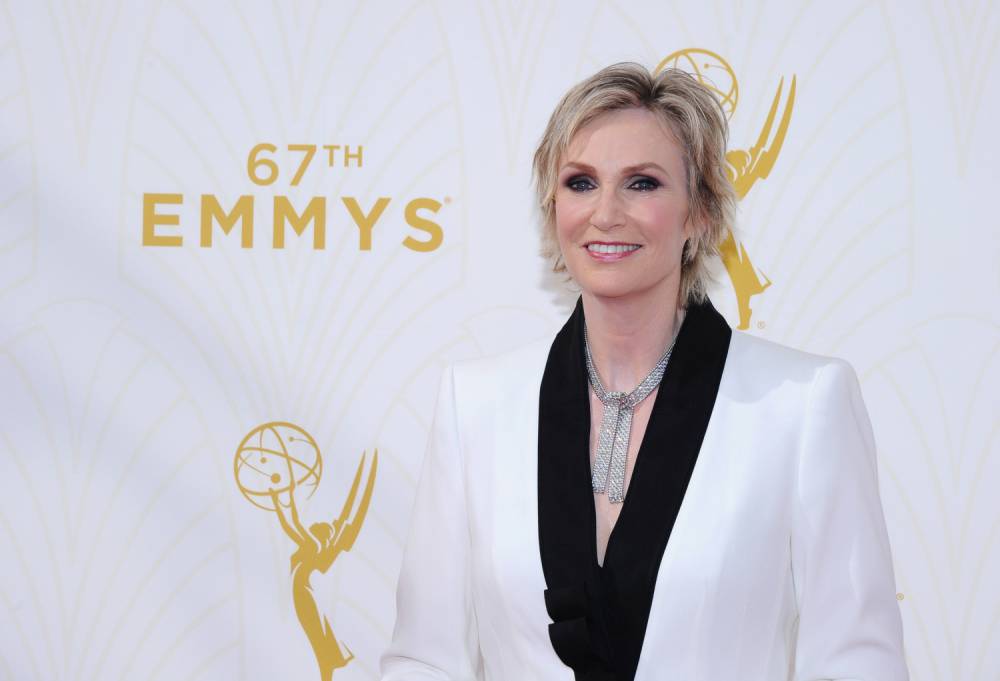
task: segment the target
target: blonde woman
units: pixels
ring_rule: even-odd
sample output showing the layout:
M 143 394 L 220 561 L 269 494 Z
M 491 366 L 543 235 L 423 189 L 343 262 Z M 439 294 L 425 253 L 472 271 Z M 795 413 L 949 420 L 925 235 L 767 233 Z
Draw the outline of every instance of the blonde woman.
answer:
M 725 172 L 726 119 L 711 92 L 683 72 L 668 69 L 655 76 L 641 65 L 613 64 L 569 90 L 554 112 L 533 160 L 546 252 L 582 291 L 575 309 L 557 337 L 496 357 L 457 364 L 444 373 L 399 580 L 395 631 L 381 663 L 384 681 L 428 679 L 473 680 L 761 681 L 838 679 L 896 681 L 907 679 L 889 543 L 879 496 L 873 436 L 855 373 L 845 361 L 798 351 L 731 329 L 706 296 L 710 263 L 732 226 L 735 198 Z

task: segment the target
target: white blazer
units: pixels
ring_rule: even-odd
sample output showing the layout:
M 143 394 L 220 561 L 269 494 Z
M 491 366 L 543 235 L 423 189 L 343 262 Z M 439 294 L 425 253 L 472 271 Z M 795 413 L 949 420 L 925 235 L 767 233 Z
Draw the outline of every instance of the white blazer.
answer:
M 907 675 L 889 544 L 878 489 L 874 439 L 854 369 L 845 361 L 801 352 L 729 328 L 710 304 L 689 307 L 653 408 L 621 514 L 609 541 L 604 569 L 597 567 L 593 496 L 589 481 L 589 415 L 580 415 L 588 396 L 581 347 L 582 303 L 553 342 L 545 340 L 496 357 L 459 363 L 444 371 L 398 582 L 396 622 L 391 643 L 380 662 L 383 681 L 430 679 L 509 681 L 619 680 L 656 681 L 906 681 Z

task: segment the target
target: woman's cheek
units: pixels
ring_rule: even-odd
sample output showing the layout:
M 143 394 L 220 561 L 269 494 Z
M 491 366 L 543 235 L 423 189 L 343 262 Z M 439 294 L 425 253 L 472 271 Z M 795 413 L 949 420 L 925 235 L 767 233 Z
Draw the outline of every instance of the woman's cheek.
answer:
M 683 241 L 684 221 L 684 214 L 674 206 L 658 204 L 653 202 L 648 202 L 633 213 L 635 224 L 641 225 L 647 234 L 655 235 L 658 239 L 670 241 L 672 233 L 677 240 Z
M 556 211 L 556 228 L 561 238 L 571 238 L 576 231 L 587 224 L 586 218 L 587 212 L 584 202 L 570 198 L 561 201 L 557 204 Z

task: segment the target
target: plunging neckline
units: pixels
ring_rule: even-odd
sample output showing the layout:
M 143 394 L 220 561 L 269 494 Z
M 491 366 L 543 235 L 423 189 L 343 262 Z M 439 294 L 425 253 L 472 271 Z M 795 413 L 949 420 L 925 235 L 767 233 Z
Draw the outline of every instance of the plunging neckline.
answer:
M 652 406 L 622 508 L 609 536 L 602 566 L 597 561 L 597 519 L 590 472 L 590 424 L 589 387 L 584 356 L 582 299 L 578 299 L 574 312 L 552 342 L 539 392 L 538 449 L 538 526 L 539 548 L 547 588 L 544 594 L 552 646 L 561 660 L 575 671 L 577 680 L 632 681 L 638 665 L 659 567 L 694 468 L 714 405 L 728 351 L 732 330 L 708 300 L 689 306 L 669 363 Z
M 630 496 L 629 491 L 638 473 L 643 451 L 647 441 L 646 434 L 649 429 L 650 423 L 656 410 L 656 402 L 659 398 L 660 392 L 658 385 L 651 396 L 652 403 L 639 444 L 635 451 L 630 476 L 626 466 L 626 480 L 624 497 L 617 516 L 611 526 L 604 549 L 604 562 L 599 561 L 598 528 L 598 516 L 597 501 L 600 494 L 594 493 L 593 514 L 594 544 L 593 560 L 599 571 L 603 570 L 611 550 L 612 540 L 618 527 L 626 513 L 626 505 Z M 590 447 L 590 436 L 588 432 L 588 461 L 590 461 L 591 454 Z M 592 392 L 592 388 L 588 386 L 588 404 L 589 406 Z M 592 412 L 588 427 L 588 431 L 592 428 L 593 424 Z M 591 460 L 590 465 L 594 465 Z
M 634 410 L 639 409 L 640 405 L 651 403 L 650 411 L 646 418 L 639 444 L 632 456 L 632 469 L 630 475 L 628 469 L 628 452 L 626 452 L 626 477 L 622 502 L 617 515 L 611 525 L 604 548 L 604 564 L 608 559 L 612 539 L 625 511 L 625 506 L 631 482 L 637 475 L 642 453 L 647 441 L 646 435 L 649 430 L 650 423 L 657 412 L 657 401 L 660 395 L 661 380 L 646 398 L 634 406 Z M 595 402 L 605 408 L 590 382 L 589 371 L 586 380 L 586 389 L 588 409 L 588 461 L 592 472 L 594 463 L 590 455 L 596 459 L 596 448 L 600 438 L 599 431 L 595 440 L 591 437 L 594 424 L 594 406 Z M 600 495 L 595 492 L 593 521 L 594 533 L 594 562 L 599 570 L 603 570 L 603 564 L 599 559 L 600 550 L 598 543 L 598 518 L 597 503 Z M 678 309 L 673 316 L 674 326 L 670 338 L 670 348 L 674 348 L 687 315 L 685 309 Z M 578 306 L 585 330 L 585 317 L 581 296 Z M 630 431 L 634 429 L 636 422 L 634 411 L 630 424 Z M 630 445 L 633 440 L 631 431 L 629 437 Z

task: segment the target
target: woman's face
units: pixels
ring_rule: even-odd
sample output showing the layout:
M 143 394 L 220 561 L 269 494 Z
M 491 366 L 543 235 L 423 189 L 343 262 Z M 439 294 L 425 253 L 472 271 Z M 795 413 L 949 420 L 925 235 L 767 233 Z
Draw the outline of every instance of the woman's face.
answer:
M 597 297 L 676 296 L 679 289 L 682 251 L 685 240 L 695 234 L 689 215 L 683 152 L 667 126 L 653 113 L 641 107 L 606 112 L 577 131 L 560 161 L 555 198 L 555 222 L 557 239 L 569 273 L 584 292 Z

